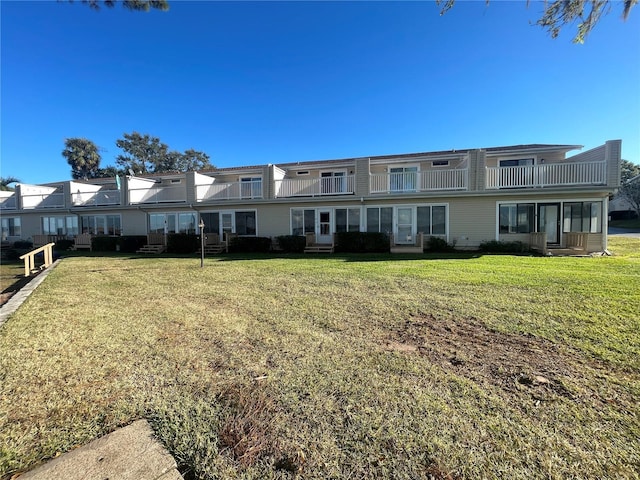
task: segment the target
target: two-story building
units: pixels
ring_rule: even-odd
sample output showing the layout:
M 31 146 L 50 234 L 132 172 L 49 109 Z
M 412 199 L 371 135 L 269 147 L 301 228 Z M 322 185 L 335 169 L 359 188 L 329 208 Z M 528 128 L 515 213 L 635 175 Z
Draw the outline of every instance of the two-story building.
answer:
M 621 141 L 613 140 L 591 150 L 571 156 L 566 154 L 583 147 L 576 145 L 549 145 L 539 144 L 445 151 L 223 168 L 208 171 L 123 177 L 85 181 L 67 181 L 38 185 L 18 184 L 14 192 L 0 192 L 3 241 L 29 239 L 36 235 L 75 236 L 83 232 L 98 235 L 144 235 L 150 233 L 195 232 L 202 218 L 207 232 L 269 237 L 315 233 L 317 243 L 330 242 L 333 233 L 348 231 L 385 232 L 391 234 L 396 245 L 413 244 L 418 234 L 440 237 L 460 248 L 474 248 L 486 240 L 516 240 L 530 242 L 533 234 L 541 234 L 548 247 L 563 247 L 572 233 L 586 233 L 586 250 L 592 252 L 607 249 L 607 198 L 619 187 Z

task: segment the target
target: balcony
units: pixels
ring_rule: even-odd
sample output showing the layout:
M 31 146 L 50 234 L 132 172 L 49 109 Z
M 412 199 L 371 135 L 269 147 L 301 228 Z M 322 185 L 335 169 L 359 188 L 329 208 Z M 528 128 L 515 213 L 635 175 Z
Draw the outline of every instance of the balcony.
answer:
M 4 192 L 0 191 L 0 210 L 13 210 L 17 208 L 16 201 L 16 197 L 15 192 Z
M 466 190 L 468 187 L 468 169 L 463 169 L 430 170 L 418 172 L 396 172 L 370 175 L 370 190 L 371 194 L 388 193 L 408 193 L 430 191 L 457 190 Z
M 54 193 L 45 193 L 23 194 L 21 198 L 22 202 L 22 209 L 51 208 L 65 207 L 64 194 L 60 192 Z
M 129 204 L 151 204 L 175 202 L 186 202 L 186 191 L 184 186 L 166 186 L 155 185 L 141 188 L 129 188 Z
M 563 186 L 600 185 L 606 184 L 606 162 L 602 161 L 588 162 L 552 163 L 535 165 L 500 167 L 486 167 L 486 189 L 506 189 Z
M 95 192 L 79 192 L 71 194 L 72 206 L 98 206 L 119 205 L 121 196 L 119 190 L 100 190 Z
M 196 185 L 196 202 L 227 200 L 248 199 L 263 199 L 262 179 L 254 179 L 250 181 L 246 181 L 222 183 L 213 183 Z
M 275 187 L 276 197 L 280 198 L 293 197 L 307 197 L 345 195 L 354 194 L 355 177 L 352 175 L 346 175 L 342 176 L 337 176 L 303 179 L 283 179 L 275 181 Z

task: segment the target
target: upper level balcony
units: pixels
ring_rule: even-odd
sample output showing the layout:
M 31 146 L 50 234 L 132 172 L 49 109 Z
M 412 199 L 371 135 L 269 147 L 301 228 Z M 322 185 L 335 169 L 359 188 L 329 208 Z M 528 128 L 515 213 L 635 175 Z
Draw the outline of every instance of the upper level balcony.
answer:
M 606 185 L 606 170 L 607 166 L 605 161 L 594 161 L 590 162 L 573 162 L 512 166 L 486 167 L 486 189 L 506 189 L 563 186 L 600 185 Z
M 72 193 L 71 196 L 73 206 L 97 206 L 120 205 L 121 199 L 120 191 L 116 190 L 101 190 L 96 192 Z
M 11 191 L 0 191 L 0 210 L 13 210 L 17 208 L 16 201 L 16 196 L 15 192 Z
M 294 197 L 349 195 L 354 194 L 355 180 L 355 175 L 346 175 L 336 176 L 335 174 L 331 176 L 300 179 L 286 179 L 275 180 L 275 196 L 279 198 Z
M 19 184 L 18 188 L 19 188 L 21 204 L 22 209 L 59 208 L 65 206 L 65 200 L 63 191 L 61 187 L 35 185 Z
M 389 173 L 370 175 L 370 192 L 373 194 L 386 194 L 452 190 L 466 190 L 468 187 L 468 169 L 447 169 L 439 170 L 411 171 L 399 168 L 395 173 L 393 167 Z
M 205 184 L 198 184 L 195 186 L 196 190 L 196 201 L 200 202 L 226 200 L 249 199 L 259 199 L 263 198 L 262 178 L 251 178 L 237 182 L 209 182 Z

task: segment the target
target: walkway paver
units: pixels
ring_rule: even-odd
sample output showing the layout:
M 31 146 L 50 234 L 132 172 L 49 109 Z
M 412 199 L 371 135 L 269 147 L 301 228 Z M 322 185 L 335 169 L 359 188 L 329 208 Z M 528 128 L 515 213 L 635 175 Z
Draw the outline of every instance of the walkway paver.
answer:
M 20 476 L 20 480 L 183 480 L 174 459 L 154 437 L 153 432 L 146 420 L 138 420 L 130 425 L 115 431 L 84 446 L 69 452 L 37 468 Z

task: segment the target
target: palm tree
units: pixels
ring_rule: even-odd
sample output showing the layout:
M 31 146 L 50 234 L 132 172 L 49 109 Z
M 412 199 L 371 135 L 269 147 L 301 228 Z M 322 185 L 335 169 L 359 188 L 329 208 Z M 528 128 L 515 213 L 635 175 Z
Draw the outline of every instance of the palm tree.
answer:
M 8 185 L 15 183 L 19 183 L 20 181 L 19 179 L 15 177 L 10 176 L 8 177 L 0 177 L 0 191 L 13 191 L 15 187 L 11 187 Z
M 94 177 L 100 166 L 101 157 L 99 153 L 98 148 L 92 141 L 84 138 L 70 138 L 65 140 L 65 148 L 62 152 L 62 156 L 65 157 L 68 163 L 72 168 L 71 173 L 73 179 L 82 179 L 86 180 Z

